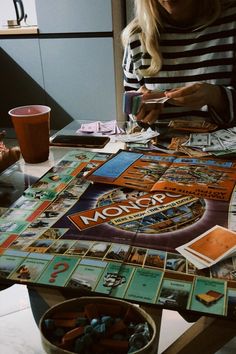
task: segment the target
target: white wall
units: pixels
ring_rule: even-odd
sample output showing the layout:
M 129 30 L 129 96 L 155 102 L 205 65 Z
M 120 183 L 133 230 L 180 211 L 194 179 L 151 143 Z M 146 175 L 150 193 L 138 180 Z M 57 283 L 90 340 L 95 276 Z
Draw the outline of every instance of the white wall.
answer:
M 11 19 L 16 19 L 14 4 L 12 0 L 0 0 L 0 27 L 4 27 L 7 26 L 7 20 Z M 35 4 L 35 0 L 23 0 L 24 9 L 26 14 L 27 14 L 27 18 L 26 23 L 29 25 L 33 25 L 31 26 L 37 25 L 37 20 Z M 24 21 L 21 21 L 21 26 L 25 25 Z

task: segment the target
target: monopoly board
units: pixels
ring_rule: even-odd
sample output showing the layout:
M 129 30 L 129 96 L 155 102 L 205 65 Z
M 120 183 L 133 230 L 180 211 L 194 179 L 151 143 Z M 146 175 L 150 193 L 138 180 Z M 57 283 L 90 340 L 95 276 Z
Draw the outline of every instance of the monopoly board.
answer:
M 236 299 L 236 264 L 234 256 L 212 267 L 199 271 L 176 251 L 177 247 L 205 232 L 216 224 L 236 231 L 235 214 L 235 198 L 233 193 L 230 201 L 209 200 L 189 195 L 181 195 L 163 191 L 146 192 L 125 187 L 92 182 L 86 178 L 87 174 L 99 166 L 111 156 L 107 154 L 85 151 L 72 150 L 67 154 L 39 180 L 32 185 L 0 218 L 0 277 L 10 282 L 82 289 L 119 298 L 147 303 L 158 304 L 166 307 L 188 309 L 205 313 L 211 313 L 224 316 L 234 316 Z M 209 294 L 217 294 L 212 301 L 205 300 Z

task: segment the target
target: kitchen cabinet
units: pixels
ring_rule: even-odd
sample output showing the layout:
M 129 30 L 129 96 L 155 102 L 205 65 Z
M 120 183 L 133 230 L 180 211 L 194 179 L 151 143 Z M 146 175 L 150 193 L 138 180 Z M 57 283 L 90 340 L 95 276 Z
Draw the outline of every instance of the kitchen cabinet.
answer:
M 35 0 L 38 25 L 41 33 L 74 33 L 78 32 L 82 33 L 89 32 L 107 32 L 112 31 L 113 27 L 112 10 L 112 2 L 109 0 L 41 0 Z
M 120 34 L 125 24 L 124 12 L 124 0 L 35 0 L 37 17 L 38 33 L 30 35 L 0 35 L 0 59 L 4 64 L 4 68 L 1 64 L 0 74 L 5 85 L 1 85 L 0 92 L 3 99 L 0 103 L 1 127 L 8 127 L 10 123 L 7 114 L 8 110 L 19 105 L 34 104 L 46 104 L 52 108 L 51 121 L 51 129 L 60 129 L 73 120 L 92 121 L 97 120 L 106 121 L 116 119 L 121 126 L 124 119 L 122 111 L 122 70 L 121 65 L 123 52 L 120 40 Z

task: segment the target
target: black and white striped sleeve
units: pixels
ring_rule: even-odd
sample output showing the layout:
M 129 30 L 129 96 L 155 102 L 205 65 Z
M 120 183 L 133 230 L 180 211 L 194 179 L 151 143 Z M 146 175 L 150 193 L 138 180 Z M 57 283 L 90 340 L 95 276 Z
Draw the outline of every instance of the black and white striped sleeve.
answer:
M 140 88 L 143 84 L 143 78 L 139 71 L 139 69 L 141 65 L 141 58 L 142 54 L 140 51 L 141 44 L 139 40 L 137 35 L 135 35 L 131 37 L 129 42 L 126 47 L 124 53 L 122 66 L 124 75 L 124 87 L 125 91 L 136 90 Z

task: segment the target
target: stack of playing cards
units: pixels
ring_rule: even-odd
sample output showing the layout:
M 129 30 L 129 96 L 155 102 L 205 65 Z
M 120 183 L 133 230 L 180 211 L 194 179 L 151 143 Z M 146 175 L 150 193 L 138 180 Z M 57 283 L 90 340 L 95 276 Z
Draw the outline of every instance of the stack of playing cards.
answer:
M 138 144 L 147 144 L 150 140 L 159 135 L 160 134 L 156 131 L 154 131 L 150 128 L 146 130 L 143 130 L 140 132 L 125 135 L 117 136 L 116 139 L 123 142 L 130 143 L 132 142 Z
M 140 109 L 142 102 L 142 95 L 140 92 L 134 91 L 127 91 L 129 92 L 125 92 L 123 98 L 123 112 L 127 114 L 129 114 L 136 115 Z
M 221 156 L 235 154 L 236 152 L 236 127 L 218 130 L 211 133 L 196 133 L 190 134 L 189 140 L 183 145 L 194 148 L 198 148 L 203 151 L 208 152 L 216 156 Z

